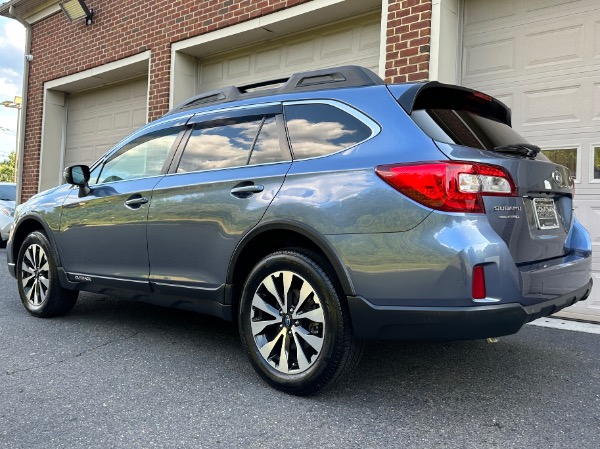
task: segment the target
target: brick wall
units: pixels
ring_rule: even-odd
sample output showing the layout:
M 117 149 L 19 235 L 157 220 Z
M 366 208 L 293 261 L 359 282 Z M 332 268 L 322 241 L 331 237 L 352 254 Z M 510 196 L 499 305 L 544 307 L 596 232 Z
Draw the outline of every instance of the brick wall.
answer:
M 386 44 L 386 55 L 385 76 L 387 82 L 396 83 L 424 80 L 428 78 L 429 72 L 429 64 L 432 0 L 390 0 L 388 10 L 388 24 Z
M 61 11 L 33 25 L 31 51 L 34 56 L 30 69 L 22 196 L 23 201 L 36 193 L 38 187 L 44 82 L 79 72 L 146 51 L 151 49 L 148 120 L 152 121 L 168 111 L 171 43 L 209 32 L 306 2 L 311 0 L 177 0 L 173 1 L 157 0 L 150 2 L 143 0 L 94 0 L 89 3 L 96 12 L 93 25 L 85 27 L 81 20 L 70 24 Z M 399 82 L 428 78 L 431 0 L 390 0 L 386 53 L 386 81 Z

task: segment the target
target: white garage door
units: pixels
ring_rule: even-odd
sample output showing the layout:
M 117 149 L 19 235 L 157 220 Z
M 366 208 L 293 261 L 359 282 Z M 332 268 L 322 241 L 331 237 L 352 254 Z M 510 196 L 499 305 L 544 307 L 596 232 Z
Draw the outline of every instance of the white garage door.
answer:
M 551 158 L 571 167 L 576 173 L 576 189 L 575 206 L 577 215 L 592 235 L 594 255 L 593 260 L 596 287 L 588 300 L 566 310 L 573 318 L 600 319 L 600 0 L 467 0 L 465 4 L 462 76 L 462 84 L 494 95 L 511 107 L 513 112 L 513 126 L 533 143 L 539 145 Z
M 203 92 L 227 85 L 242 85 L 265 80 L 281 78 L 297 72 L 349 64 L 361 65 L 371 69 L 377 73 L 379 64 L 380 30 L 380 15 L 377 13 L 330 25 L 241 49 L 231 53 L 203 59 L 199 62 L 198 75 L 198 91 Z
M 147 96 L 148 90 L 147 77 L 136 80 L 69 95 L 67 110 L 67 130 L 64 166 L 79 164 L 90 164 L 96 160 L 115 144 L 130 133 L 146 123 L 147 113 Z

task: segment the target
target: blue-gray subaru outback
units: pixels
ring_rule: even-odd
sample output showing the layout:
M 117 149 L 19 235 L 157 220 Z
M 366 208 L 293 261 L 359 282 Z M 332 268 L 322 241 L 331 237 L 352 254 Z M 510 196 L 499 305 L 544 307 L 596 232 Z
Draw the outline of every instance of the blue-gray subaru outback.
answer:
M 65 169 L 66 184 L 35 196 L 18 209 L 6 256 L 25 308 L 34 316 L 49 317 L 67 313 L 74 305 L 80 289 L 215 315 L 238 323 L 241 339 L 256 372 L 273 387 L 295 394 L 310 394 L 328 385 L 356 365 L 365 339 L 478 339 L 515 333 L 526 323 L 586 299 L 592 289 L 590 236 L 573 215 L 573 182 L 568 169 L 549 160 L 511 128 L 510 110 L 501 102 L 481 92 L 434 82 L 388 85 L 365 68 L 349 66 L 292 75 L 289 79 L 212 91 L 190 99 L 123 140 L 91 166 L 75 165 Z

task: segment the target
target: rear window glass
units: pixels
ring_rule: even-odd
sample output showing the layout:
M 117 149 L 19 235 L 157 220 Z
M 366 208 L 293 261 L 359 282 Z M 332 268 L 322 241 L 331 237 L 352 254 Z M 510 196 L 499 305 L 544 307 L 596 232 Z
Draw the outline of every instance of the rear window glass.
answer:
M 412 116 L 413 120 L 433 139 L 441 142 L 466 146 L 490 151 L 499 146 L 528 142 L 508 125 L 491 119 L 485 118 L 470 112 L 450 109 L 427 109 L 413 111 Z
M 262 122 L 262 118 L 232 123 L 226 123 L 222 125 L 199 124 L 191 135 L 181 159 L 177 172 L 181 173 L 205 170 L 219 169 L 231 167 L 243 166 L 247 164 L 251 149 Z
M 299 104 L 285 106 L 285 115 L 288 133 L 295 159 L 303 159 L 331 154 L 355 145 L 369 138 L 372 133 L 371 128 L 350 114 L 334 106 L 323 104 Z
M 261 127 L 260 132 L 254 144 L 249 162 L 250 165 L 255 165 L 278 162 L 290 158 L 282 153 L 279 142 L 278 128 L 275 117 L 266 117 Z

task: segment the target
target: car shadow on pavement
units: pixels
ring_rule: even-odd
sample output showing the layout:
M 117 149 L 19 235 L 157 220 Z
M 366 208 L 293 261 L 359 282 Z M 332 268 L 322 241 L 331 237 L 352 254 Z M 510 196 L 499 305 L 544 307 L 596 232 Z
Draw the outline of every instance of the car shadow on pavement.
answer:
M 500 339 L 498 343 L 490 344 L 484 341 L 428 342 L 368 342 L 362 359 L 354 373 L 343 381 L 317 396 L 329 400 L 333 396 L 341 395 L 358 399 L 375 396 L 384 401 L 402 400 L 404 404 L 413 403 L 466 400 L 470 398 L 484 401 L 497 396 L 506 397 L 507 393 L 515 399 L 537 394 L 546 394 L 553 388 L 564 388 L 565 367 L 579 364 L 577 353 L 538 338 L 542 329 L 526 326 L 520 333 Z M 232 357 L 245 366 L 245 359 L 235 325 L 211 316 L 129 301 L 123 301 L 105 296 L 82 293 L 81 298 L 74 310 L 65 318 L 72 325 L 94 325 L 113 329 L 121 328 L 144 333 L 146 339 L 160 343 L 166 335 L 192 358 L 198 349 L 216 349 L 214 357 L 228 359 Z M 260 382 L 255 376 L 253 381 Z

